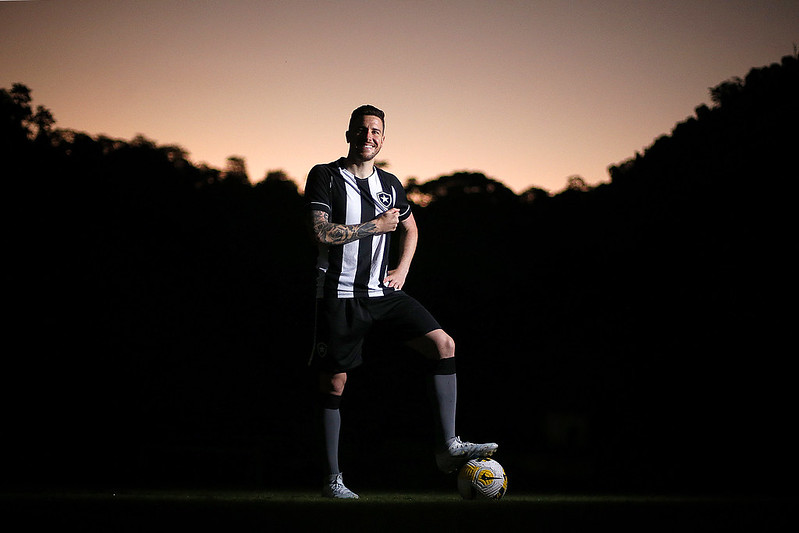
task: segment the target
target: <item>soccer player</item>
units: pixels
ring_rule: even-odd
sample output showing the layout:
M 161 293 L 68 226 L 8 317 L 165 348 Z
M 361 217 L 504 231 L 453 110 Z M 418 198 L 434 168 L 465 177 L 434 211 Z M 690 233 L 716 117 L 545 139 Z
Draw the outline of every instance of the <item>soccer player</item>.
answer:
M 316 322 L 314 348 L 310 362 L 318 366 L 322 416 L 322 426 L 328 473 L 323 483 L 322 496 L 336 498 L 359 498 L 343 484 L 338 455 L 341 420 L 339 409 L 349 371 L 362 364 L 362 342 L 374 323 L 385 322 L 400 339 L 428 358 L 438 412 L 437 433 L 441 441 L 435 457 L 438 467 L 445 472 L 453 472 L 471 458 L 489 456 L 498 448 L 496 443 L 477 444 L 461 441 L 455 430 L 457 388 L 454 341 L 419 302 L 402 291 L 417 246 L 418 232 L 404 189 L 396 177 L 375 165 L 375 159 L 384 144 L 385 114 L 374 106 L 364 105 L 352 111 L 346 136 L 349 147 L 347 156 L 330 163 L 315 165 L 308 174 L 305 190 L 305 199 L 311 212 L 314 237 L 318 245 Z M 400 229 L 399 258 L 395 268 L 389 270 L 390 235 Z

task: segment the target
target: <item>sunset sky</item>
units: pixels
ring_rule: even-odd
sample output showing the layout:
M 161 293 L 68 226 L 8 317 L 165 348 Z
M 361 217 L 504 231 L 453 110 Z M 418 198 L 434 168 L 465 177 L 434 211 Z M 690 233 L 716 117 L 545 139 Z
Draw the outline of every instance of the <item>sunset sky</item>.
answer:
M 423 182 L 459 170 L 480 171 L 519 192 L 536 185 L 557 193 L 571 175 L 580 175 L 590 184 L 608 181 L 607 167 L 634 156 L 709 100 L 708 88 L 791 54 L 799 40 L 799 0 L 553 1 L 433 1 L 99 0 L 0 1 L 0 88 L 20 81 L 32 89 L 34 104 L 49 107 L 60 127 L 129 140 L 139 133 L 159 144 L 178 144 L 190 153 L 189 160 L 223 169 L 227 156 L 245 157 L 249 176 L 256 182 L 270 170 L 283 169 L 302 186 L 312 164 L 334 160 L 347 152 L 344 134 L 350 110 L 366 102 L 386 110 L 386 142 L 380 157 L 402 181 L 412 176 Z

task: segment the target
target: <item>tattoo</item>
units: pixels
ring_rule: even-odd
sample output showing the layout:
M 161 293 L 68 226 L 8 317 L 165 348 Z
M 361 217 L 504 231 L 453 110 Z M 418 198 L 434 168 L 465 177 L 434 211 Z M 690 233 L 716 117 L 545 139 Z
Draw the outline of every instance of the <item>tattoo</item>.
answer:
M 369 221 L 361 224 L 351 225 L 337 224 L 329 222 L 329 214 L 323 211 L 314 210 L 312 213 L 314 235 L 319 242 L 332 245 L 342 245 L 369 236 L 378 234 L 377 227 L 374 221 Z

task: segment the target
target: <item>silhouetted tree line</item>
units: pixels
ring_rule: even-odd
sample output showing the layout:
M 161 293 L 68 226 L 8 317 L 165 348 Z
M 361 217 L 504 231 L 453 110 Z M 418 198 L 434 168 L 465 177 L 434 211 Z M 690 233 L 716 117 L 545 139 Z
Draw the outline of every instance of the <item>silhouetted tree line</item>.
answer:
M 611 182 L 591 187 L 575 175 L 560 194 L 534 188 L 519 195 L 482 173 L 464 172 L 406 185 L 422 235 L 407 290 L 429 307 L 458 343 L 460 432 L 472 439 L 499 439 L 505 465 L 518 488 L 669 490 L 767 490 L 775 475 L 789 470 L 790 424 L 789 290 L 792 283 L 789 200 L 798 174 L 795 153 L 799 112 L 799 65 L 794 55 L 710 89 L 711 101 L 631 160 L 609 167 Z M 159 146 L 141 135 L 129 141 L 59 129 L 50 110 L 33 104 L 28 86 L 0 90 L 0 138 L 10 247 L 11 339 L 16 340 L 7 377 L 10 427 L 18 427 L 19 471 L 59 483 L 227 483 L 265 485 L 269 461 L 284 464 L 301 484 L 317 482 L 313 382 L 305 367 L 312 336 L 314 255 L 301 193 L 285 172 L 275 171 L 251 184 L 243 158 L 232 156 L 224 170 L 193 164 L 180 146 Z M 431 472 L 423 373 L 399 347 L 383 344 L 380 336 L 369 341 L 375 355 L 351 382 L 348 426 L 354 475 L 391 486 L 407 482 L 408 460 Z M 397 370 L 418 377 L 411 386 L 395 377 Z M 410 456 L 385 464 L 400 449 Z M 395 409 L 392 417 L 377 417 L 386 407 Z

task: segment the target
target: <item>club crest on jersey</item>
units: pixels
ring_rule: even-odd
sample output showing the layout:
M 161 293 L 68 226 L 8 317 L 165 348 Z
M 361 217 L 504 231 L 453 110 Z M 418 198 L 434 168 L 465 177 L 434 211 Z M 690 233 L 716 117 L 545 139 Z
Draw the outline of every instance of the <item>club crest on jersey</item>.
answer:
M 392 199 L 391 195 L 385 192 L 382 191 L 377 193 L 377 198 L 382 205 L 387 208 L 391 207 Z
M 328 350 L 326 349 L 328 348 L 326 343 L 322 342 L 318 343 L 316 347 L 316 351 L 317 355 L 321 358 L 325 358 L 327 354 Z

